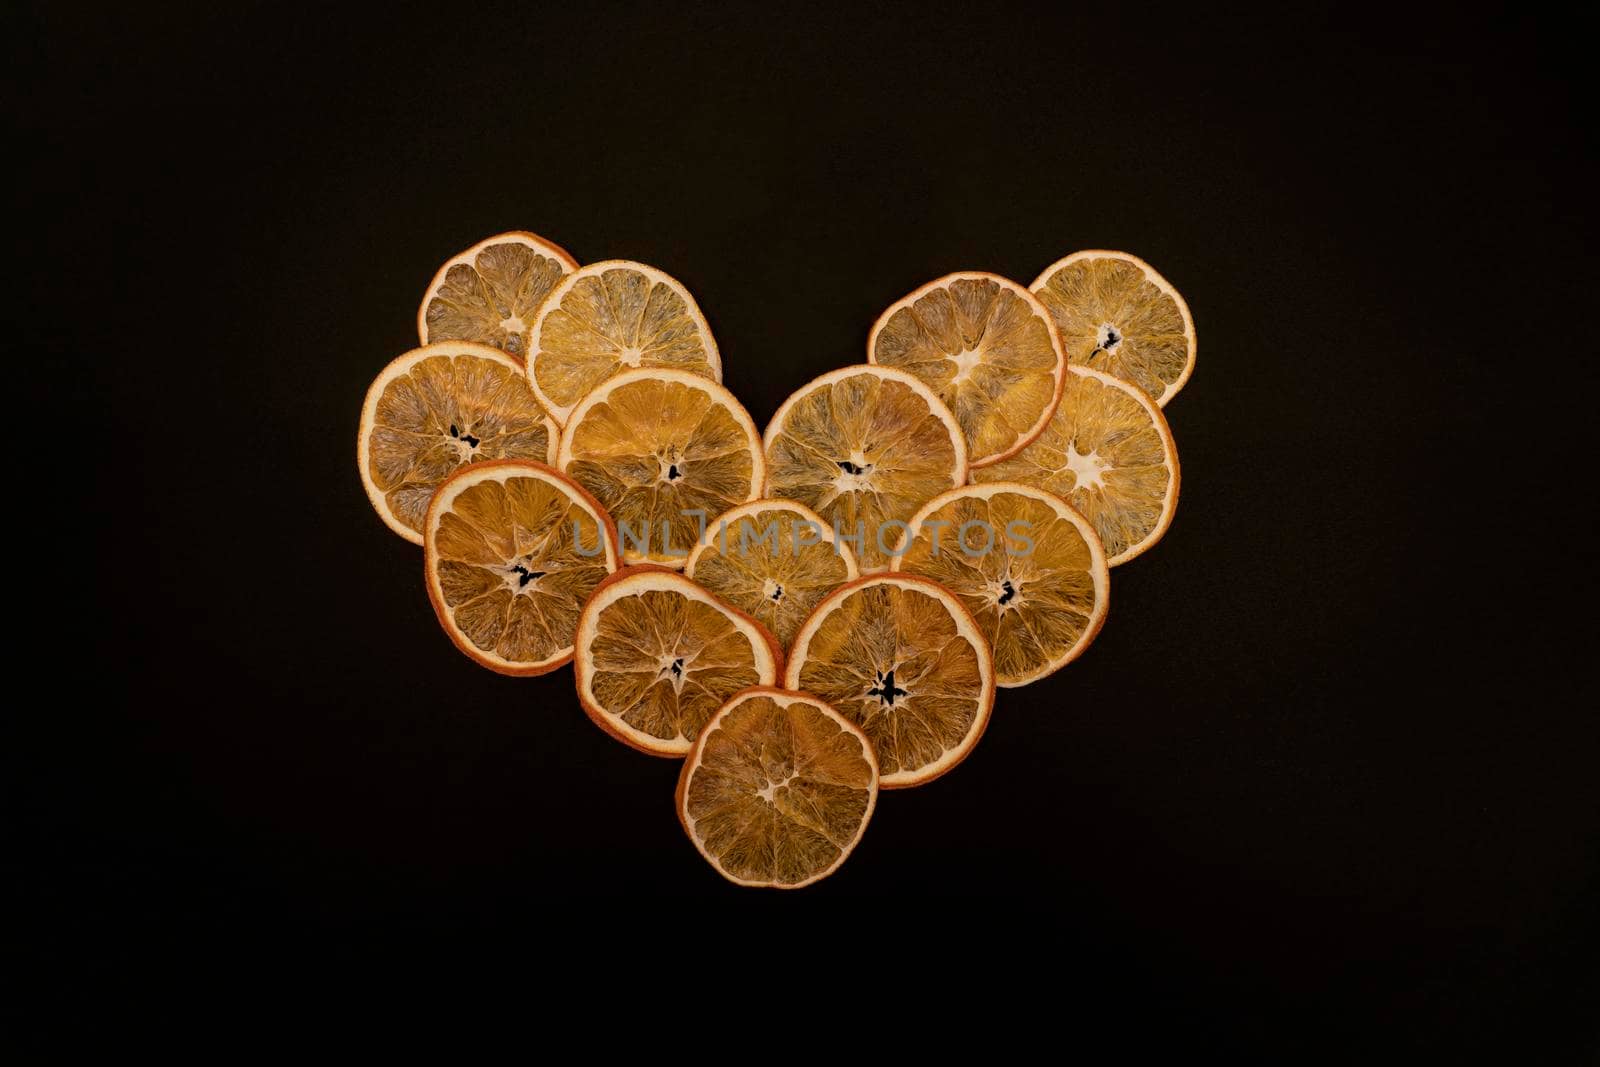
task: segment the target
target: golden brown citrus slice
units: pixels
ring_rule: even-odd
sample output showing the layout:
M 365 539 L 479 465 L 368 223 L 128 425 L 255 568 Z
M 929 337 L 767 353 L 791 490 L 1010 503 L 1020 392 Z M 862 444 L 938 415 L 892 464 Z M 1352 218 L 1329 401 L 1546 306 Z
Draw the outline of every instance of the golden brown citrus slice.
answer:
M 816 694 L 863 730 L 872 742 L 880 767 L 884 789 L 920 785 L 947 772 L 968 755 L 987 725 L 996 692 L 991 650 L 977 625 L 954 593 L 920 576 L 889 574 L 859 578 L 832 593 L 802 626 L 792 650 L 785 677 L 785 688 Z
M 968 471 L 965 440 L 951 412 L 928 386 L 907 372 L 883 366 L 859 364 L 822 375 L 791 395 L 773 416 L 764 437 L 767 466 L 766 497 L 792 499 L 812 508 L 829 523 L 838 541 L 851 544 L 863 574 L 884 570 L 905 522 L 929 498 L 966 480 Z
M 655 368 L 625 371 L 600 384 L 574 408 L 560 439 L 558 466 L 601 501 L 616 522 L 626 560 L 682 568 L 708 518 L 759 495 L 764 469 L 760 438 L 748 414 L 728 390 L 708 379 L 684 370 Z
M 1066 360 L 1048 310 L 1025 288 L 1001 276 L 980 272 L 955 273 L 924 285 L 882 312 L 867 341 L 869 361 L 910 371 L 936 392 L 954 414 L 964 433 L 971 467 L 981 467 L 1015 453 L 1042 430 L 1060 396 Z
M 1132 559 L 1159 541 L 1172 522 L 1179 495 L 1180 469 L 1173 436 L 1159 407 L 1138 387 L 1090 367 L 1072 366 L 1061 404 L 1043 433 L 1014 457 L 973 474 L 974 482 L 1009 481 L 1040 487 L 1060 497 L 1090 521 L 1100 536 L 1111 567 Z
M 721 381 L 721 358 L 707 321 L 684 285 L 656 268 L 623 259 L 586 265 L 560 282 L 545 301 L 528 343 L 527 370 L 535 390 L 557 421 L 564 423 L 574 406 L 594 387 L 621 370 L 640 367 L 672 367 Z
M 998 684 L 1013 688 L 1045 676 L 1075 659 L 1095 639 L 1108 609 L 1109 577 L 1102 543 L 1088 522 L 1056 496 L 1026 485 L 995 483 L 960 487 L 931 500 L 912 521 L 914 537 L 895 561 L 896 572 L 933 579 L 959 596 L 992 649 Z
M 426 516 L 425 569 L 429 598 L 444 629 L 459 648 L 476 662 L 506 675 L 537 675 L 560 667 L 571 659 L 579 614 L 588 596 L 619 565 L 614 529 L 597 502 L 573 482 L 541 463 L 499 461 L 463 467 L 440 487 Z
M 492 459 L 524 459 L 553 464 L 559 429 L 537 400 L 519 365 L 497 349 L 464 342 L 447 342 L 418 348 L 394 360 L 376 377 L 365 398 L 358 437 L 358 466 L 370 501 L 391 529 L 417 544 L 423 541 L 422 526 L 429 502 L 438 485 L 461 465 Z
M 758 500 L 729 510 L 709 523 L 701 542 L 688 558 L 685 575 L 764 624 L 786 649 L 803 621 L 829 592 L 858 576 L 857 562 L 847 545 L 836 544 L 830 524 L 811 509 L 789 500 Z
M 1188 306 L 1177 290 L 1147 263 L 1133 255 L 1117 251 L 1089 250 L 1073 253 L 1047 268 L 1030 287 L 1052 314 L 1069 362 L 1099 369 L 1139 386 L 1163 406 L 1182 388 L 1192 374 L 1196 352 L 1196 334 Z
M 584 607 L 578 623 L 575 674 L 579 703 L 597 725 L 628 745 L 657 756 L 683 756 L 716 710 L 734 694 L 751 686 L 776 684 L 783 659 L 774 639 L 761 625 L 676 572 L 645 565 L 624 569 L 599 586 Z
M 526 358 L 529 337 L 540 305 L 563 276 L 577 269 L 578 263 L 563 249 L 531 232 L 513 231 L 489 237 L 443 263 L 425 293 L 418 311 L 418 332 L 423 343 L 452 340 L 466 340 L 493 346 L 521 359 Z
M 809 885 L 834 872 L 857 845 L 876 806 L 879 770 L 870 744 L 863 732 L 827 704 L 809 695 L 772 688 L 752 688 L 737 694 L 719 709 L 698 737 L 681 770 L 675 797 L 679 819 L 694 845 L 721 875 L 739 885 L 793 889 Z

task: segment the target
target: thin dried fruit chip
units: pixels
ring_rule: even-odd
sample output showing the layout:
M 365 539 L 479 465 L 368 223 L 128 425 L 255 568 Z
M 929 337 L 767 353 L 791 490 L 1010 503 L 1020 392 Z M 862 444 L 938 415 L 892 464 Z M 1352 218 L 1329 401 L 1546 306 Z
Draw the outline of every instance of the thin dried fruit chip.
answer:
M 815 696 L 769 688 L 753 688 L 737 694 L 714 715 L 686 758 L 677 789 L 678 814 L 685 831 L 702 855 L 726 878 L 740 885 L 794 888 L 809 885 L 834 872 L 858 843 L 875 808 L 879 774 L 871 745 L 861 730 Z
M 858 576 L 857 562 L 848 546 L 835 543 L 829 524 L 810 509 L 791 501 L 760 500 L 734 508 L 710 521 L 701 543 L 690 556 L 685 575 L 758 620 L 787 648 L 806 617 L 829 592 Z
M 938 582 L 959 596 L 993 650 L 995 673 L 1001 686 L 1019 686 L 1054 672 L 1080 655 L 1097 635 L 1108 609 L 1109 584 L 1107 563 L 1098 537 L 1087 521 L 1054 495 L 1019 483 L 996 483 L 961 487 L 933 499 L 911 522 L 915 535 L 895 561 L 895 572 L 920 575 Z
M 369 498 L 384 521 L 400 535 L 420 545 L 426 509 L 437 487 L 459 467 L 487 460 L 520 459 L 553 463 L 559 430 L 534 395 L 519 365 L 497 349 L 462 341 L 428 345 L 399 357 L 380 373 L 367 392 L 358 437 L 358 464 Z
M 559 467 L 599 499 L 617 524 L 626 560 L 682 568 L 707 519 L 758 496 L 765 471 L 759 435 L 745 410 L 725 387 L 693 373 L 661 368 L 628 371 L 614 376 L 586 396 L 574 410 L 562 434 L 558 455 Z
M 783 660 L 774 639 L 754 620 L 726 604 L 682 575 L 650 565 L 626 569 L 597 589 L 584 607 L 578 627 L 575 674 L 579 702 L 593 721 L 619 740 L 654 755 L 683 756 L 716 710 L 735 693 L 750 686 L 775 684 Z
M 1060 406 L 1043 433 L 1014 457 L 973 474 L 974 482 L 1009 481 L 1040 487 L 1060 497 L 1088 519 L 1102 539 L 1109 565 L 1114 567 L 1141 554 L 1160 540 L 1172 522 L 1179 496 L 1180 470 L 1174 439 L 1161 409 L 1140 388 L 1093 368 L 1073 366 Z
M 548 294 L 565 275 L 577 269 L 577 262 L 562 248 L 534 234 L 521 230 L 491 236 L 447 261 L 436 274 L 425 293 L 418 312 L 418 334 L 424 344 L 440 341 L 468 341 L 492 346 L 520 359 L 525 358 L 536 313 Z
M 580 609 L 595 588 L 619 566 L 615 535 L 604 509 L 576 484 L 543 464 L 504 461 L 464 467 L 440 487 L 428 512 L 424 548 L 428 594 L 442 626 L 462 652 L 488 668 L 511 675 L 543 674 L 571 660 Z
M 971 466 L 981 467 L 1013 454 L 1039 433 L 1054 410 L 1061 389 L 1066 361 L 1048 310 L 1024 287 L 994 274 L 971 272 L 950 275 L 923 286 L 887 309 L 876 322 L 867 344 L 870 362 L 909 371 L 934 390 L 954 414 L 964 434 Z
M 767 464 L 766 497 L 796 500 L 820 514 L 841 541 L 851 544 L 863 573 L 886 570 L 902 524 L 929 498 L 966 480 L 968 471 L 965 441 L 952 413 L 926 385 L 906 372 L 876 365 L 846 367 L 819 377 L 790 396 L 773 417 L 764 437 Z
M 798 633 L 785 676 L 785 688 L 813 693 L 863 729 L 875 748 L 885 788 L 920 785 L 946 772 L 966 757 L 984 730 L 994 703 L 995 681 L 990 648 L 975 623 L 954 593 L 925 578 L 896 574 L 864 577 L 835 591 L 815 611 Z
M 1162 407 L 1184 386 L 1192 373 L 1196 354 L 1196 334 L 1188 306 L 1176 289 L 1148 264 L 1127 252 L 1092 250 L 1074 253 L 1045 269 L 1030 289 L 1051 312 L 1069 362 L 1101 370 L 1140 387 Z
M 695 300 L 681 283 L 658 269 L 630 261 L 614 260 L 587 265 L 560 281 L 544 303 L 529 341 L 527 372 L 536 392 L 559 422 L 566 423 L 574 406 L 594 387 L 623 370 L 642 367 L 661 367 L 685 370 L 720 382 L 721 363 L 717 345 Z

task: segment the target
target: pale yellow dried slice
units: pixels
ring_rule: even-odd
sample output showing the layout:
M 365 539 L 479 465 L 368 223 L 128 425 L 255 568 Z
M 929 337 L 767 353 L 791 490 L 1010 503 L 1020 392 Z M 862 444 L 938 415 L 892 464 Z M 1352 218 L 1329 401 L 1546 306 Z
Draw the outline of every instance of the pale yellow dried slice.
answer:
M 882 788 L 917 786 L 944 774 L 967 756 L 987 725 L 996 692 L 991 650 L 976 623 L 954 593 L 921 576 L 888 574 L 864 577 L 839 588 L 823 602 L 798 632 L 785 674 L 785 689 L 806 691 L 819 697 L 865 731 L 878 758 Z
M 837 540 L 853 547 L 862 574 L 885 570 L 906 521 L 931 497 L 966 480 L 968 469 L 965 439 L 951 412 L 928 386 L 906 371 L 875 365 L 857 365 L 824 374 L 791 395 L 772 418 L 764 437 L 767 471 L 765 497 L 795 500 L 813 509 L 829 523 Z
M 477 662 L 503 674 L 534 675 L 550 671 L 571 660 L 579 613 L 590 595 L 619 565 L 614 529 L 596 501 L 574 483 L 545 465 L 518 461 L 499 461 L 463 467 L 440 487 L 427 514 L 424 551 L 427 592 L 441 624 L 458 648 Z
M 979 468 L 1013 454 L 1039 433 L 1055 408 L 1061 389 L 1066 361 L 1049 312 L 1026 288 L 997 275 L 980 272 L 955 273 L 922 286 L 884 311 L 873 328 L 867 345 L 870 362 L 909 371 L 935 391 L 954 414 L 964 434 L 971 467 Z
M 616 523 L 627 563 L 647 562 L 682 569 L 709 518 L 758 496 L 765 473 L 760 437 L 747 412 L 726 388 L 708 379 L 686 371 L 656 368 L 624 371 L 596 387 L 574 409 L 560 439 L 557 465 L 600 500 Z
M 698 851 L 724 877 L 738 885 L 792 889 L 812 884 L 836 871 L 860 840 L 876 806 L 878 770 L 872 747 L 860 729 L 812 695 L 755 687 L 737 694 L 713 716 L 686 758 L 675 795 L 680 822 Z
M 1101 542 L 1089 522 L 1053 494 L 1015 482 L 963 486 L 931 500 L 910 523 L 916 534 L 895 560 L 895 572 L 931 578 L 958 595 L 993 651 L 995 676 L 1001 686 L 1016 687 L 1046 676 L 1080 656 L 1101 629 L 1109 606 L 1109 573 Z
M 527 231 L 513 231 L 489 237 L 446 261 L 438 270 L 424 295 L 418 313 L 418 334 L 424 344 L 440 341 L 461 340 L 490 345 L 523 360 L 527 356 L 529 336 L 542 302 L 563 276 L 577 269 L 578 263 L 561 247 Z
M 1134 558 L 1159 541 L 1170 526 L 1179 497 L 1180 471 L 1175 442 L 1161 409 L 1138 387 L 1090 367 L 1073 366 L 1059 407 L 1042 434 L 1014 457 L 972 474 L 975 482 L 1008 481 L 1039 487 L 1059 496 L 1091 522 L 1102 540 L 1110 567 Z
M 689 291 L 675 279 L 654 267 L 624 259 L 587 264 L 558 283 L 545 301 L 528 343 L 527 370 L 535 390 L 557 421 L 565 424 L 573 407 L 596 386 L 625 368 L 666 367 L 693 372 L 720 382 L 722 370 L 719 352 L 708 324 Z
M 575 675 L 579 703 L 598 726 L 628 745 L 656 756 L 683 756 L 714 713 L 735 693 L 755 685 L 774 685 L 782 669 L 782 655 L 771 635 L 757 622 L 679 574 L 649 565 L 627 568 L 600 585 L 584 607 L 576 632 Z
M 404 538 L 421 545 L 423 521 L 433 492 L 456 468 L 483 460 L 524 459 L 553 464 L 559 431 L 530 388 L 520 365 L 496 349 L 464 342 L 447 342 L 418 348 L 392 361 L 376 378 L 366 394 L 358 435 L 358 467 L 370 501 L 388 526 Z
M 690 555 L 684 575 L 759 620 L 787 649 L 803 621 L 828 593 L 858 576 L 857 562 L 849 546 L 836 543 L 829 523 L 805 505 L 783 500 L 758 500 L 732 509 L 710 521 L 699 546 Z
M 1183 387 L 1193 372 L 1197 345 L 1195 329 L 1188 306 L 1176 288 L 1142 259 L 1122 251 L 1090 250 L 1073 253 L 1048 267 L 1030 287 L 1052 314 L 1069 362 L 1102 370 L 1138 386 L 1163 406 Z

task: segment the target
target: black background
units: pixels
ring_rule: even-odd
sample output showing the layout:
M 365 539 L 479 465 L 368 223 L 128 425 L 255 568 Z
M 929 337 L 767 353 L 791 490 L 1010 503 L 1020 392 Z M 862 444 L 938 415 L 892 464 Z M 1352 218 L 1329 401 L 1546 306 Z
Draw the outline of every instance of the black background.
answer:
M 1568 404 L 1589 383 L 1595 344 L 1586 255 L 1594 144 L 1578 123 L 1572 29 L 1513 15 L 1325 9 L 1263 17 L 1007 6 L 724 9 L 693 5 L 564 10 L 535 5 L 422 9 L 409 21 L 235 4 L 226 10 L 31 8 L 14 36 L 25 220 L 44 229 L 13 292 L 24 362 L 68 371 L 38 430 L 88 443 L 96 491 L 71 493 L 31 535 L 57 644 L 94 657 L 53 675 L 72 691 L 68 737 L 22 814 L 45 848 L 25 883 L 76 888 L 108 962 L 129 930 L 176 941 L 278 926 L 324 932 L 547 928 L 553 894 L 702 943 L 718 929 L 742 952 L 804 910 L 849 896 L 847 925 L 893 961 L 940 956 L 969 983 L 961 953 L 996 948 L 1042 983 L 1082 981 L 1198 1047 L 1319 1052 L 1513 1044 L 1559 1063 L 1594 1048 L 1596 807 L 1592 685 L 1569 680 L 1584 647 L 1558 601 L 1593 581 L 1570 536 L 1588 490 L 1586 420 Z M 1078 247 L 1126 248 L 1154 262 L 1188 297 L 1201 339 L 1195 377 L 1168 408 L 1184 469 L 1178 519 L 1160 547 L 1113 574 L 1112 613 L 1090 654 L 1047 682 L 1003 693 L 973 758 L 935 785 L 884 796 L 862 847 L 831 880 L 801 894 L 745 894 L 723 884 L 681 835 L 670 802 L 677 765 L 625 750 L 577 711 L 567 670 L 536 681 L 500 678 L 469 663 L 440 633 L 422 590 L 419 553 L 372 514 L 353 463 L 358 406 L 375 371 L 414 343 L 415 306 L 437 263 L 483 236 L 529 227 L 588 260 L 629 257 L 667 269 L 696 293 L 724 350 L 725 380 L 759 423 L 812 375 L 863 359 L 866 331 L 880 308 L 940 273 L 983 268 L 1024 281 Z M 14 471 L 70 442 L 21 442 Z

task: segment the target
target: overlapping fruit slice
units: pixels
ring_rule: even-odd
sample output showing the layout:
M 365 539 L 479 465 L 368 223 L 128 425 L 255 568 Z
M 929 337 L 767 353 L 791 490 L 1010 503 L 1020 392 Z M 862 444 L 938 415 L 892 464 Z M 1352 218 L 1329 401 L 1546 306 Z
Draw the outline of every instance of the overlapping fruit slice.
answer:
M 858 843 L 875 808 L 879 771 L 867 736 L 835 710 L 811 695 L 756 687 L 737 694 L 715 714 L 690 751 L 681 772 L 676 796 L 679 818 L 694 845 L 719 873 L 736 884 L 790 889 L 811 884 L 834 872 Z
M 792 501 L 760 500 L 734 508 L 711 521 L 699 546 L 690 555 L 684 574 L 731 604 L 761 621 L 787 649 L 803 621 L 828 593 L 859 575 L 856 560 L 848 546 L 836 543 L 831 526 L 814 511 Z
M 601 384 L 575 407 L 559 441 L 558 465 L 599 499 L 617 524 L 626 560 L 682 568 L 708 519 L 759 495 L 764 472 L 760 438 L 744 407 L 721 385 L 687 371 L 658 368 L 625 371 Z
M 649 565 L 622 570 L 595 590 L 578 620 L 575 676 L 579 701 L 591 719 L 613 736 L 642 751 L 661 756 L 683 756 L 717 709 L 736 693 L 751 686 L 776 684 L 783 659 L 774 639 L 761 625 L 678 573 Z
M 798 500 L 828 521 L 840 541 L 850 541 L 863 574 L 884 570 L 900 534 L 899 526 L 933 495 L 966 481 L 968 469 L 965 439 L 951 412 L 929 387 L 908 372 L 882 366 L 851 366 L 822 375 L 790 396 L 773 417 L 764 437 L 767 464 L 766 497 Z
M 961 761 L 981 737 L 992 709 L 996 685 L 990 648 L 972 617 L 954 593 L 920 576 L 889 574 L 861 578 L 833 592 L 800 628 L 786 669 L 785 688 L 813 693 L 863 729 L 876 751 L 884 789 L 920 785 L 941 775 Z
M 428 596 L 445 631 L 462 651 L 482 665 L 509 675 L 535 675 L 552 670 L 571 660 L 579 613 L 588 597 L 619 564 L 614 530 L 598 503 L 573 482 L 542 464 L 501 460 L 462 468 L 440 487 L 426 516 L 424 549 Z
M 527 367 L 534 389 L 558 421 L 564 423 L 577 402 L 594 387 L 623 369 L 643 367 L 667 367 L 689 371 L 720 382 L 722 361 L 707 321 L 684 285 L 656 268 L 630 261 L 614 260 L 586 265 L 560 282 L 545 301 L 529 341 Z
M 1066 361 L 1048 311 L 1026 288 L 999 276 L 978 271 L 949 275 L 921 287 L 887 309 L 876 322 L 868 341 L 869 361 L 913 373 L 937 393 L 954 414 L 964 434 L 972 467 L 981 467 L 1012 454 L 1038 434 L 1053 411 L 1061 389 Z
M 1159 541 L 1170 525 L 1179 497 L 1180 471 L 1175 442 L 1162 411 L 1142 389 L 1103 372 L 1076 364 L 1071 371 L 1060 405 L 1042 434 L 1015 456 L 972 474 L 975 482 L 1008 481 L 1040 487 L 1066 500 L 1093 525 L 1102 540 L 1110 567 L 1131 560 Z
M 895 561 L 896 572 L 933 579 L 959 596 L 993 651 L 995 673 L 1001 686 L 1019 686 L 1053 672 L 1079 656 L 1101 629 L 1108 607 L 1109 581 L 1107 564 L 1100 540 L 1087 521 L 1054 495 L 1024 484 L 997 483 L 959 487 L 930 501 L 910 523 L 915 535 Z
M 1193 370 L 1196 352 L 1196 335 L 1189 309 L 1181 294 L 1149 264 L 1133 255 L 1115 251 L 1091 250 L 1073 253 L 1047 268 L 1030 287 L 1051 313 L 1069 360 L 1074 364 L 1087 365 L 1136 384 L 1163 406 L 1185 385 Z
M 578 264 L 564 249 L 530 232 L 514 231 L 491 236 L 445 262 L 437 272 L 424 295 L 418 313 L 418 334 L 423 343 L 457 340 L 483 343 L 525 360 L 529 339 L 540 305 L 563 276 L 577 269 Z
M 392 361 L 372 383 L 365 398 L 358 436 L 358 467 L 370 501 L 391 530 L 418 544 L 423 542 L 422 526 L 429 502 L 437 486 L 461 465 L 504 458 L 553 463 L 559 430 L 533 394 L 520 365 L 495 348 L 464 342 L 447 342 L 418 348 Z

